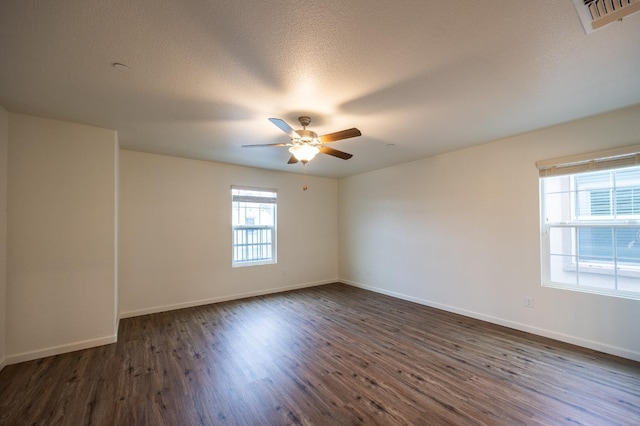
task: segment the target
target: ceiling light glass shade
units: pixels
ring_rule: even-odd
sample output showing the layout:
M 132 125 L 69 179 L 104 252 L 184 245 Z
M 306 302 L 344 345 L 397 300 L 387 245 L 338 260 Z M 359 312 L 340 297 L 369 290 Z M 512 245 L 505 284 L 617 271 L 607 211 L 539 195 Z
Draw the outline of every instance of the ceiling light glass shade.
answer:
M 299 144 L 293 146 L 289 148 L 289 152 L 299 161 L 305 163 L 309 161 L 315 157 L 319 152 L 319 148 L 311 145 L 305 144 Z

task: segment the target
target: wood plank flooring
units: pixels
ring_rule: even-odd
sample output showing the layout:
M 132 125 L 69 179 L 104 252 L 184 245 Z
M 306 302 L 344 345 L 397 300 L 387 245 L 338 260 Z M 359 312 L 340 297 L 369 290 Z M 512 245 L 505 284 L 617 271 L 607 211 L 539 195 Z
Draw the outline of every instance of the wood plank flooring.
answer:
M 301 290 L 121 320 L 118 343 L 5 367 L 0 374 L 0 425 L 277 425 L 284 424 L 339 425 L 379 424 L 386 425 L 483 425 L 640 425 L 640 364 L 340 284 L 333 284 Z

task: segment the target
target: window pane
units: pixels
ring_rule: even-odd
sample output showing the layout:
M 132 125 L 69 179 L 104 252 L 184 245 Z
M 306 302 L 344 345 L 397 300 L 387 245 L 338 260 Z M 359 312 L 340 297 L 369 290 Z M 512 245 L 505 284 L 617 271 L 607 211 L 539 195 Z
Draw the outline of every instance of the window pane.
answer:
M 614 228 L 602 228 L 584 227 L 577 229 L 578 233 L 578 285 L 603 289 L 615 289 L 616 284 L 614 254 Z
M 572 218 L 571 199 L 572 195 L 570 183 L 570 177 L 566 176 L 560 176 L 544 179 L 544 205 L 546 209 L 544 213 L 543 220 L 549 223 L 554 223 L 570 221 Z
M 550 276 L 552 281 L 560 284 L 577 285 L 577 269 L 575 266 L 576 262 L 575 258 L 571 256 L 551 255 L 550 258 Z
M 616 200 L 615 205 L 617 210 L 615 214 L 622 215 L 640 215 L 640 189 L 636 188 L 628 188 L 626 189 L 622 188 L 615 192 L 616 196 Z
M 612 215 L 612 197 L 611 172 L 605 171 L 606 172 L 587 173 L 575 176 L 575 185 L 577 202 L 576 203 L 576 213 L 579 218 L 585 218 L 589 216 L 595 216 L 599 217 Z
M 636 167 L 621 169 L 614 171 L 616 187 L 620 188 L 631 187 L 636 187 L 640 186 L 640 168 Z
M 616 290 L 616 276 L 611 268 L 603 268 L 599 265 L 592 263 L 584 263 L 580 262 L 578 266 L 578 287 L 586 287 L 603 290 Z
M 551 227 L 549 230 L 550 254 L 564 256 L 575 256 L 576 252 L 575 246 L 576 242 L 575 232 L 575 228 L 571 227 Z
M 575 175 L 576 188 L 579 190 L 586 188 L 592 189 L 597 188 L 607 188 L 611 186 L 610 179 L 611 181 L 611 171 L 597 171 L 599 172 L 584 173 Z
M 612 191 L 608 190 L 594 190 L 590 191 L 581 191 L 581 193 L 588 193 L 590 211 L 588 214 L 596 216 L 611 215 L 612 213 L 612 205 L 611 201 Z
M 616 214 L 623 215 L 633 214 L 633 189 L 618 189 L 616 192 L 616 199 L 615 203 L 616 209 Z
M 627 228 L 618 228 L 616 234 L 616 246 L 618 266 L 623 267 L 627 266 L 640 267 L 640 227 L 629 227 Z
M 577 259 L 575 247 L 575 229 L 570 227 L 554 227 L 549 229 L 550 253 L 550 264 L 549 271 L 552 281 L 564 284 L 577 285 Z
M 603 262 L 610 265 L 613 264 L 614 249 L 613 244 L 614 239 L 613 234 L 613 228 L 596 228 L 584 227 L 578 229 L 578 257 L 581 262 L 585 262 L 589 261 L 596 262 Z

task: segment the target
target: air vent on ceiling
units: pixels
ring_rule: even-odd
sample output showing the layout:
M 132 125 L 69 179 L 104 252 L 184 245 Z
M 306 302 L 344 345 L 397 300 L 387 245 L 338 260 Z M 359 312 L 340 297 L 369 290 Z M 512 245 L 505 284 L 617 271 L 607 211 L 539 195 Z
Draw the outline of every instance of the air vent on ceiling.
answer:
M 584 27 L 586 33 L 589 33 L 606 25 L 619 20 L 635 12 L 640 11 L 640 0 L 573 0 Z

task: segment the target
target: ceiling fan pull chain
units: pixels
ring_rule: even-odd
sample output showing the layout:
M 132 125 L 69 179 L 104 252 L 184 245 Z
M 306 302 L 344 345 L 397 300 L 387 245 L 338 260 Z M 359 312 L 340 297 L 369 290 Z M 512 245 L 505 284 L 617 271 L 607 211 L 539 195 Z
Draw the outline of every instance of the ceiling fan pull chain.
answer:
M 304 169 L 303 186 L 303 191 L 307 191 L 308 190 L 307 181 L 307 162 L 304 162 L 303 165 Z

